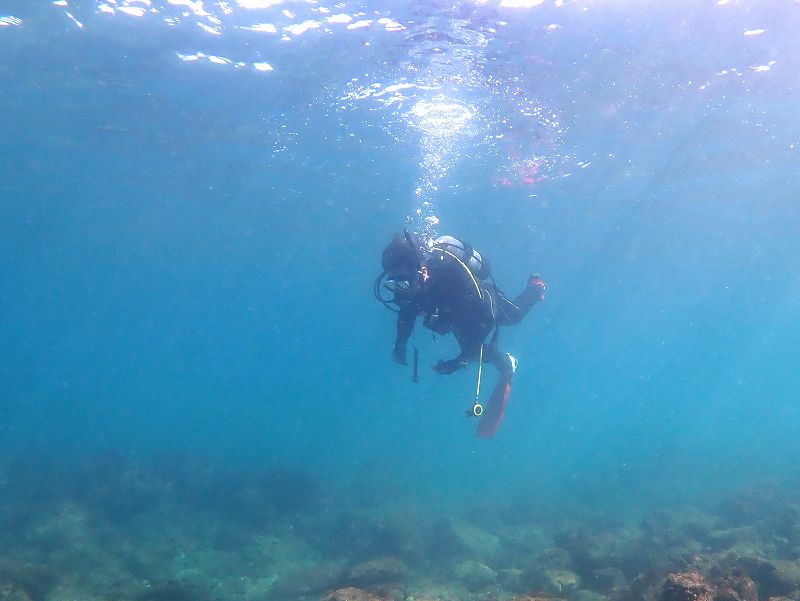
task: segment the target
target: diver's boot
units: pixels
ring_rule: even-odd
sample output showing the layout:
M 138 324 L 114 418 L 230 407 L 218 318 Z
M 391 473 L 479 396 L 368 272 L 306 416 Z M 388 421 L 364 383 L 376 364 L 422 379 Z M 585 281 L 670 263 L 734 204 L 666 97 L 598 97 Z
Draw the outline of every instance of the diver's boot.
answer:
M 518 360 L 514 356 L 509 353 L 505 353 L 503 359 L 503 369 L 502 371 L 510 377 L 514 375 L 517 369 L 518 365 Z

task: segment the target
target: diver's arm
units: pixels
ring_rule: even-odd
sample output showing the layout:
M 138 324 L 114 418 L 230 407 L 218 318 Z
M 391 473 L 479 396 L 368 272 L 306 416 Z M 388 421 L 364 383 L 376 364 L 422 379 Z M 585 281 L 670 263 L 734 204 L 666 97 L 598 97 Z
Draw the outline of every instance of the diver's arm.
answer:
M 495 321 L 490 306 L 482 301 L 479 305 L 475 305 L 470 309 L 464 309 L 464 315 L 454 327 L 453 331 L 459 344 L 460 352 L 458 356 L 449 360 L 441 360 L 433 367 L 437 373 L 448 375 L 460 368 L 465 368 L 472 361 L 480 359 L 482 343 L 495 326 Z
M 471 360 L 479 359 L 482 338 L 473 340 L 465 341 L 458 336 L 461 352 L 456 357 L 448 360 L 439 360 L 433 367 L 434 371 L 443 375 L 448 375 L 459 369 L 466 368 Z
M 396 328 L 397 332 L 393 350 L 393 360 L 397 363 L 407 366 L 406 354 L 407 342 L 413 330 L 417 315 L 417 308 L 415 304 L 411 306 L 403 306 L 399 311 L 396 324 Z

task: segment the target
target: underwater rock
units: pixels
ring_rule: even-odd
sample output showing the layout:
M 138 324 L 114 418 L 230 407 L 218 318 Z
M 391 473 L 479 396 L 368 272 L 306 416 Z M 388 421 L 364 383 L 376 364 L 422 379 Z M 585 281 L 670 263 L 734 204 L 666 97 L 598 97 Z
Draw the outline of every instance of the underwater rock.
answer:
M 24 591 L 17 588 L 10 584 L 6 583 L 7 584 L 0 584 L 0 601 L 31 601 L 31 597 Z
M 688 540 L 697 539 L 704 539 L 708 533 L 721 527 L 721 521 L 719 517 L 691 507 L 682 507 L 671 509 L 660 509 L 653 512 L 641 521 L 641 529 L 650 543 L 655 543 L 661 546 L 669 546 L 683 544 Z
M 786 491 L 776 482 L 769 483 L 761 482 L 756 486 L 739 491 L 736 495 L 726 500 L 719 508 L 725 518 L 737 525 L 747 525 L 756 523 L 769 515 L 779 515 L 783 509 L 788 505 L 789 501 L 786 497 Z
M 607 601 L 607 596 L 601 593 L 588 589 L 580 589 L 574 596 L 574 601 Z
M 395 584 L 404 580 L 408 574 L 408 569 L 403 562 L 393 557 L 383 557 L 366 561 L 358 564 L 349 570 L 347 577 L 348 584 L 362 587 L 366 586 L 382 584 Z
M 517 524 L 512 528 L 508 528 L 501 532 L 501 545 L 505 554 L 510 556 L 531 555 L 537 552 L 552 546 L 551 538 L 547 532 L 539 526 L 534 524 Z
M 547 594 L 556 596 L 563 595 L 577 591 L 580 587 L 580 577 L 574 571 L 564 568 L 547 568 L 534 564 L 525 574 L 525 590 L 531 590 L 540 591 Z
M 715 601 L 758 601 L 758 588 L 755 582 L 741 571 L 737 571 L 726 575 L 717 584 L 717 592 L 715 596 Z
M 641 544 L 640 533 L 628 528 L 620 528 L 609 531 L 591 531 L 587 528 L 571 528 L 559 534 L 557 538 L 559 545 L 568 551 L 573 561 L 573 569 L 583 574 L 590 574 L 596 569 L 611 565 L 619 566 L 623 565 L 644 567 L 648 560 L 648 554 L 652 552 L 652 544 L 642 548 Z
M 137 596 L 138 601 L 208 601 L 211 597 L 207 589 L 187 583 L 174 581 L 165 581 L 163 582 L 155 582 L 148 585 L 145 591 Z
M 35 601 L 38 601 L 46 596 L 54 584 L 55 578 L 50 569 L 44 565 L 7 558 L 0 558 L 0 585 L 11 590 L 13 595 L 18 596 L 22 594 L 29 597 Z
M 692 538 L 701 539 L 710 532 L 720 528 L 721 522 L 719 517 L 696 508 L 686 507 L 681 511 L 680 516 L 676 517 L 676 526 L 681 532 L 684 538 Z
M 745 546 L 754 547 L 760 544 L 761 538 L 755 527 L 751 526 L 743 526 L 727 529 L 715 530 L 708 533 L 706 539 L 709 545 L 712 549 L 721 550 L 736 546 L 740 548 Z
M 426 582 L 409 591 L 406 598 L 416 601 L 462 601 L 471 597 L 466 590 L 454 583 L 443 584 L 438 582 Z
M 568 551 L 559 547 L 551 547 L 536 554 L 533 558 L 533 564 L 536 568 L 541 570 L 548 569 L 559 569 L 570 570 L 573 566 L 572 558 Z
M 497 575 L 490 567 L 485 564 L 472 560 L 467 560 L 456 565 L 454 571 L 454 576 L 457 581 L 470 591 L 475 592 L 485 589 L 490 586 L 496 581 Z
M 437 551 L 445 557 L 450 559 L 456 557 L 469 558 L 481 560 L 487 560 L 497 555 L 501 548 L 499 537 L 469 522 L 461 521 L 442 521 L 435 530 L 433 536 L 432 550 Z
M 800 563 L 795 561 L 781 560 L 774 560 L 771 562 L 774 567 L 773 577 L 776 583 L 786 591 L 785 595 L 800 590 Z
M 328 592 L 322 599 L 322 601 L 391 601 L 386 597 L 361 589 L 353 587 L 348 587 Z
M 245 527 L 251 531 L 263 529 L 277 520 L 314 509 L 322 502 L 322 488 L 310 473 L 278 465 L 239 469 L 220 461 L 196 456 L 171 453 L 155 457 L 148 465 L 137 469 L 137 473 L 142 473 L 141 483 L 134 481 L 137 485 L 149 483 L 150 489 L 157 491 L 159 498 L 172 498 L 189 508 L 211 512 L 222 517 L 220 521 Z M 114 471 L 113 463 L 105 471 Z M 89 481 L 94 480 L 94 474 L 89 473 Z M 124 486 L 129 486 L 130 476 Z
M 580 585 L 580 578 L 576 573 L 569 570 L 545 570 L 542 574 L 541 586 L 539 587 L 546 593 L 552 595 L 564 595 L 578 590 Z
M 728 563 L 732 565 L 737 565 L 741 559 L 760 561 L 766 560 L 770 555 L 762 544 L 741 543 L 724 550 L 724 556 Z
M 788 542 L 794 545 L 800 545 L 800 503 L 789 503 L 784 509 L 780 518 L 777 528 L 783 535 L 787 537 Z
M 518 568 L 509 568 L 507 569 L 502 569 L 497 571 L 497 583 L 502 589 L 513 592 L 523 592 L 527 589 L 526 584 L 525 571 Z
M 646 600 L 651 601 L 659 597 L 663 580 L 663 571 L 659 570 L 648 570 L 639 574 L 630 582 L 625 585 L 621 588 L 614 591 L 612 597 L 616 601 L 641 601 Z
M 244 601 L 262 601 L 271 597 L 273 586 L 278 577 L 274 576 L 251 579 L 242 579 L 242 588 L 240 596 Z
M 345 557 L 352 561 L 367 561 L 373 558 L 389 556 L 400 558 L 416 557 L 425 545 L 422 533 L 410 521 L 408 516 L 378 512 L 374 516 L 360 511 L 348 511 L 323 519 L 307 519 L 300 527 L 304 539 L 328 557 L 337 558 Z
M 169 494 L 168 484 L 158 477 L 149 466 L 133 460 L 116 451 L 107 451 L 92 455 L 84 460 L 72 483 L 73 489 L 72 496 L 81 506 L 114 522 L 126 521 L 149 512 L 154 507 L 158 506 L 160 500 Z
M 341 570 L 336 564 L 324 563 L 318 563 L 313 565 L 297 568 L 281 575 L 274 584 L 271 592 L 273 596 L 295 599 L 299 596 L 321 593 L 335 588 L 341 584 Z
M 687 570 L 696 570 L 690 563 L 695 560 L 700 559 L 704 562 L 710 561 L 710 556 L 703 555 L 709 551 L 708 546 L 699 541 L 689 540 L 682 543 L 683 544 L 673 546 L 665 550 L 666 554 L 656 558 L 656 561 L 669 561 L 669 558 L 681 557 L 685 561 L 689 561 L 689 567 L 684 568 Z
M 682 573 L 672 573 L 667 576 L 662 585 L 660 601 L 712 601 L 714 598 L 715 588 L 707 582 L 703 576 L 696 572 L 684 572 Z
M 42 549 L 69 549 L 74 552 L 77 547 L 85 547 L 93 536 L 90 529 L 87 525 L 89 514 L 81 508 L 70 502 L 66 502 L 39 515 L 35 524 L 29 524 L 24 535 L 28 543 Z M 3 566 L 7 559 L 2 558 L 0 562 L 0 579 L 7 572 Z
M 779 560 L 765 560 L 749 558 L 742 561 L 742 567 L 757 583 L 758 589 L 763 597 L 782 596 L 793 596 L 794 592 L 800 590 L 800 565 L 797 561 Z
M 620 569 L 611 567 L 594 570 L 592 574 L 593 578 L 592 588 L 607 594 L 623 587 L 626 581 L 624 573 Z
M 548 580 L 544 573 L 546 570 L 559 570 L 572 571 L 572 558 L 568 552 L 560 547 L 551 547 L 534 555 L 530 562 L 528 569 L 526 569 L 522 577 L 522 587 L 511 588 L 508 590 L 545 590 L 545 584 Z
M 227 511 L 227 519 L 235 518 L 236 522 L 251 528 L 260 529 L 272 523 L 274 519 L 308 511 L 317 505 L 321 498 L 320 488 L 311 475 L 304 472 L 282 467 L 269 468 L 241 473 L 230 471 L 224 480 L 209 483 L 212 495 L 213 508 L 218 511 Z

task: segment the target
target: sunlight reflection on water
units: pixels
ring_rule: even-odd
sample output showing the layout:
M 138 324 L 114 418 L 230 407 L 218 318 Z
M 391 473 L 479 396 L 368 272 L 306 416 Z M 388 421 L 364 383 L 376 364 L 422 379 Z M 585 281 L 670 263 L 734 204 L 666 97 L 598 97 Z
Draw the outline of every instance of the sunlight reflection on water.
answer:
M 591 20 L 612 7 L 608 2 L 521 0 L 503 0 L 492 6 L 483 1 L 420 8 L 351 2 L 331 4 L 299 0 L 98 0 L 88 5 L 68 0 L 56 0 L 53 4 L 78 28 L 103 26 L 113 20 L 132 20 L 189 34 L 175 37 L 183 47 L 172 48 L 176 58 L 195 69 L 232 69 L 257 75 L 271 82 L 283 75 L 294 76 L 295 65 L 311 59 L 325 61 L 328 49 L 337 49 L 351 71 L 329 63 L 325 69 L 326 84 L 319 84 L 315 101 L 337 112 L 354 114 L 341 120 L 343 129 L 360 122 L 361 111 L 383 111 L 382 126 L 390 139 L 417 143 L 419 174 L 406 193 L 409 226 L 424 237 L 435 236 L 439 218 L 437 205 L 453 168 L 477 146 L 476 155 L 497 159 L 492 185 L 507 187 L 533 186 L 545 180 L 566 176 L 593 163 L 596 155 L 581 156 L 563 143 L 571 123 L 566 103 L 538 96 L 537 77 L 552 67 L 528 47 L 535 39 L 556 45 L 569 37 L 576 14 Z M 747 63 L 708 70 L 675 85 L 706 94 L 736 81 L 747 87 L 754 78 L 767 78 L 783 64 L 766 45 L 762 56 L 756 55 Z M 736 32 L 744 44 L 757 45 L 768 39 L 775 28 L 752 17 Z M 521 41 L 506 30 L 537 13 L 543 16 Z M 622 112 L 625 103 L 638 103 L 638 83 L 636 91 L 608 106 L 609 117 Z M 632 59 L 636 54 L 611 40 L 600 51 Z M 0 28 L 11 29 L 28 24 L 16 16 L 0 16 Z M 724 16 L 738 4 L 719 0 L 714 9 Z M 312 70 L 298 74 L 313 84 L 322 78 Z M 291 135 L 297 134 L 278 125 L 272 129 Z M 569 9 L 572 20 L 561 16 Z

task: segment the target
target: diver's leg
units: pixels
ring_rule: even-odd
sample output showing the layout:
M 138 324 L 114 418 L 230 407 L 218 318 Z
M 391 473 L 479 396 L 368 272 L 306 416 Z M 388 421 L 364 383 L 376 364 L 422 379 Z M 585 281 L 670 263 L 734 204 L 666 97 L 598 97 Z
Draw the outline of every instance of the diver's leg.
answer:
M 488 343 L 484 348 L 484 360 L 488 363 L 493 364 L 498 370 L 502 376 L 513 377 L 518 365 L 517 359 L 509 353 L 503 353 L 498 351 L 496 342 Z

